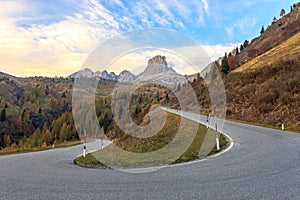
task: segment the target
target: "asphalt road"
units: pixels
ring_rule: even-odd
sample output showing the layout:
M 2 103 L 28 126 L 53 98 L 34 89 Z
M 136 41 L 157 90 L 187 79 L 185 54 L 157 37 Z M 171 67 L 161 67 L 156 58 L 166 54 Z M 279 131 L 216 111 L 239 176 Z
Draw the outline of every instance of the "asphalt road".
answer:
M 183 165 L 168 167 L 150 173 L 134 174 L 111 170 L 87 169 L 73 165 L 72 160 L 82 153 L 82 145 L 68 148 L 51 150 L 42 152 L 5 156 L 0 157 L 0 199 L 130 199 L 273 199 L 300 199 L 300 134 L 291 133 L 232 122 L 226 121 L 224 125 L 223 132 L 231 136 L 234 141 L 233 148 L 222 155 L 199 162 Z M 87 149 L 91 151 L 97 149 L 100 141 L 95 142 L 88 144 Z M 199 121 L 199 116 L 193 114 L 182 113 L 182 115 Z M 206 120 L 204 116 L 200 120 Z

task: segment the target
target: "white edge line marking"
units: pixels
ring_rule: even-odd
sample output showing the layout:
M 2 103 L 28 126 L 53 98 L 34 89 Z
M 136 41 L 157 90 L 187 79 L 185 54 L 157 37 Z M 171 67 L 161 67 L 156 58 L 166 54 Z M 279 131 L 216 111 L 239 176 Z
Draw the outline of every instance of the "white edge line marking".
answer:
M 205 161 L 209 160 L 211 158 L 215 158 L 222 155 L 223 154 L 227 152 L 234 146 L 234 142 L 232 138 L 227 134 L 222 131 L 221 132 L 222 134 L 229 139 L 230 143 L 230 144 L 227 148 L 216 154 L 209 156 L 206 157 L 202 159 L 198 159 L 182 163 L 179 163 L 167 165 L 158 166 L 142 168 L 133 168 L 128 170 L 133 170 L 154 169 L 159 168 L 161 169 L 165 168 L 176 167 L 181 166 L 188 165 Z M 206 125 L 206 124 L 200 121 L 195 121 L 195 119 L 191 119 L 191 118 L 180 115 L 178 115 L 182 112 L 178 113 L 177 110 L 173 110 L 175 111 L 173 112 L 167 108 L 162 107 L 160 108 L 168 112 L 181 116 L 199 123 L 199 124 Z M 210 127 L 212 128 L 211 125 Z
M 229 139 L 230 144 L 227 148 L 216 154 L 209 156 L 205 157 L 205 158 L 192 161 L 188 162 L 175 164 L 169 165 L 166 166 L 169 167 L 173 167 L 187 165 L 200 162 L 205 161 L 211 158 L 215 158 L 222 155 L 223 154 L 227 152 L 231 149 L 233 148 L 234 144 L 234 140 L 227 134 L 222 131 L 219 132 L 223 134 L 223 135 Z M 199 124 L 206 125 L 206 124 L 198 120 L 199 121 L 194 121 L 196 120 L 188 117 L 186 117 L 181 115 L 182 113 L 176 110 L 170 109 L 163 107 L 160 108 L 168 112 L 181 116 L 199 123 Z M 195 114 L 197 113 L 193 113 L 191 114 Z M 210 126 L 210 128 L 214 128 L 212 127 Z

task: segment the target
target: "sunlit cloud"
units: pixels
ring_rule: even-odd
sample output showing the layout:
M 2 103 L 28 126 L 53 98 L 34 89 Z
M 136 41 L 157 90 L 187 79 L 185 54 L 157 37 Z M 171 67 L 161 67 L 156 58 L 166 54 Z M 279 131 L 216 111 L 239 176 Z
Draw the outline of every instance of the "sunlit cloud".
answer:
M 17 75 L 28 76 L 33 74 L 46 75 L 65 75 L 79 68 L 90 52 L 94 49 L 100 38 L 106 38 L 117 32 L 118 28 L 118 24 L 105 8 L 95 1 L 84 1 L 81 13 L 75 13 L 74 16 L 66 16 L 64 20 L 47 25 L 34 25 L 30 27 L 21 27 L 11 20 L 10 15 L 15 13 L 7 13 L 2 10 L 1 15 L 1 29 L 6 31 L 0 31 L 0 65 L 3 70 L 9 72 L 17 71 Z M 22 7 L 18 1 L 11 4 L 0 2 L 1 7 L 8 8 L 14 6 L 17 8 L 16 12 L 27 12 L 30 10 L 26 7 Z
M 212 59 L 216 59 L 232 49 L 236 43 L 253 38 L 261 26 L 261 17 L 253 14 L 260 4 L 267 5 L 273 0 L 265 0 L 259 1 L 255 0 L 239 1 L 235 0 L 224 3 L 218 0 L 192 0 L 188 1 L 174 0 L 163 1 L 159 0 L 132 1 L 118 0 L 88 0 L 78 1 L 74 0 L 66 1 L 58 0 L 54 1 L 14 0 L 1 0 L 0 5 L 0 70 L 21 76 L 44 75 L 55 76 L 66 76 L 80 68 L 88 56 L 100 43 L 118 33 L 122 33 L 132 30 L 153 27 L 163 28 L 175 30 L 191 38 L 207 44 L 203 48 Z M 274 5 L 281 9 L 284 5 L 283 1 Z M 153 52 L 153 55 L 147 55 L 148 57 L 153 56 L 159 52 Z M 242 12 L 246 16 L 240 17 Z M 174 66 L 178 62 L 174 61 Z

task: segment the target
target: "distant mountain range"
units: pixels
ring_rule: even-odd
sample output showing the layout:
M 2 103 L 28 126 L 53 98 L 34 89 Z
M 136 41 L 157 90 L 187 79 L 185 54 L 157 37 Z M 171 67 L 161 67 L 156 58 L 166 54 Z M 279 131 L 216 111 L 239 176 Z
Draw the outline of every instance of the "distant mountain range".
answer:
M 123 71 L 118 75 L 113 72 L 109 73 L 106 70 L 102 71 L 93 72 L 93 71 L 87 68 L 74 73 L 68 76 L 67 78 L 91 78 L 95 77 L 104 79 L 109 80 L 116 80 L 120 82 L 152 82 L 164 84 L 169 85 L 176 85 L 180 84 L 181 85 L 185 84 L 189 81 L 186 77 L 179 74 L 173 69 L 168 66 L 165 56 L 158 55 L 147 61 L 148 62 L 147 66 L 143 72 L 138 75 L 133 75 L 130 71 L 126 70 Z
M 89 78 L 98 77 L 103 79 L 112 80 L 117 80 L 119 79 L 119 75 L 117 75 L 113 72 L 109 73 L 105 70 L 100 72 L 101 71 L 94 72 L 90 69 L 88 68 L 83 69 L 85 70 L 81 70 L 74 73 L 66 77 L 69 78 Z

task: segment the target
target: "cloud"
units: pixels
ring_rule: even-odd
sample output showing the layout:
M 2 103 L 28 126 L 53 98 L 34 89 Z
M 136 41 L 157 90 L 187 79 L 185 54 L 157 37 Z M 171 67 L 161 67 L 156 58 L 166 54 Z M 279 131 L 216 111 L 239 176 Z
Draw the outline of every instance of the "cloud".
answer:
M 205 12 L 208 13 L 209 11 L 209 9 L 208 0 L 202 0 L 202 1 L 204 8 Z
M 16 12 L 29 13 L 34 13 L 33 7 L 29 8 L 23 5 L 21 1 L 5 2 L 0 2 L 1 13 L 0 17 L 1 23 L 1 27 L 0 38 L 0 62 L 1 70 L 9 72 L 18 72 L 18 75 L 25 76 L 34 74 L 49 75 L 66 75 L 72 71 L 79 68 L 82 63 L 98 42 L 100 38 L 106 38 L 117 32 L 119 28 L 119 24 L 107 9 L 94 0 L 86 0 L 81 6 L 81 12 L 78 12 L 73 15 L 67 16 L 62 20 L 48 25 L 39 25 L 33 24 L 27 27 L 19 26 L 14 19 Z
M 237 21 L 237 22 L 233 24 L 229 27 L 226 28 L 226 32 L 228 37 L 228 41 L 230 44 L 233 40 L 235 35 L 240 34 L 246 34 L 251 28 L 252 27 L 256 24 L 257 19 L 253 18 L 250 18 L 246 17 L 242 19 Z
M 192 0 L 188 1 L 174 0 L 163 1 L 159 0 L 132 1 L 116 0 L 112 1 L 104 0 L 100 2 L 96 0 L 84 0 L 79 2 L 75 0 L 71 0 L 66 4 L 62 1 L 52 2 L 27 0 L 29 1 L 14 0 L 16 1 L 0 1 L 0 70 L 16 74 L 20 76 L 41 75 L 61 75 L 65 76 L 79 69 L 85 60 L 100 41 L 103 41 L 117 33 L 134 29 L 139 29 L 145 27 L 160 27 L 188 31 L 189 25 L 197 28 L 205 26 L 206 21 L 205 15 L 209 13 L 209 5 L 207 0 Z M 146 59 L 160 52 L 150 52 L 146 55 Z M 174 64 L 179 63 L 184 64 L 179 61 L 174 61 Z M 218 47 L 221 51 L 224 48 Z M 216 56 L 219 52 L 214 52 Z M 171 54 L 169 59 L 173 59 Z M 137 57 L 132 56 L 132 59 Z

